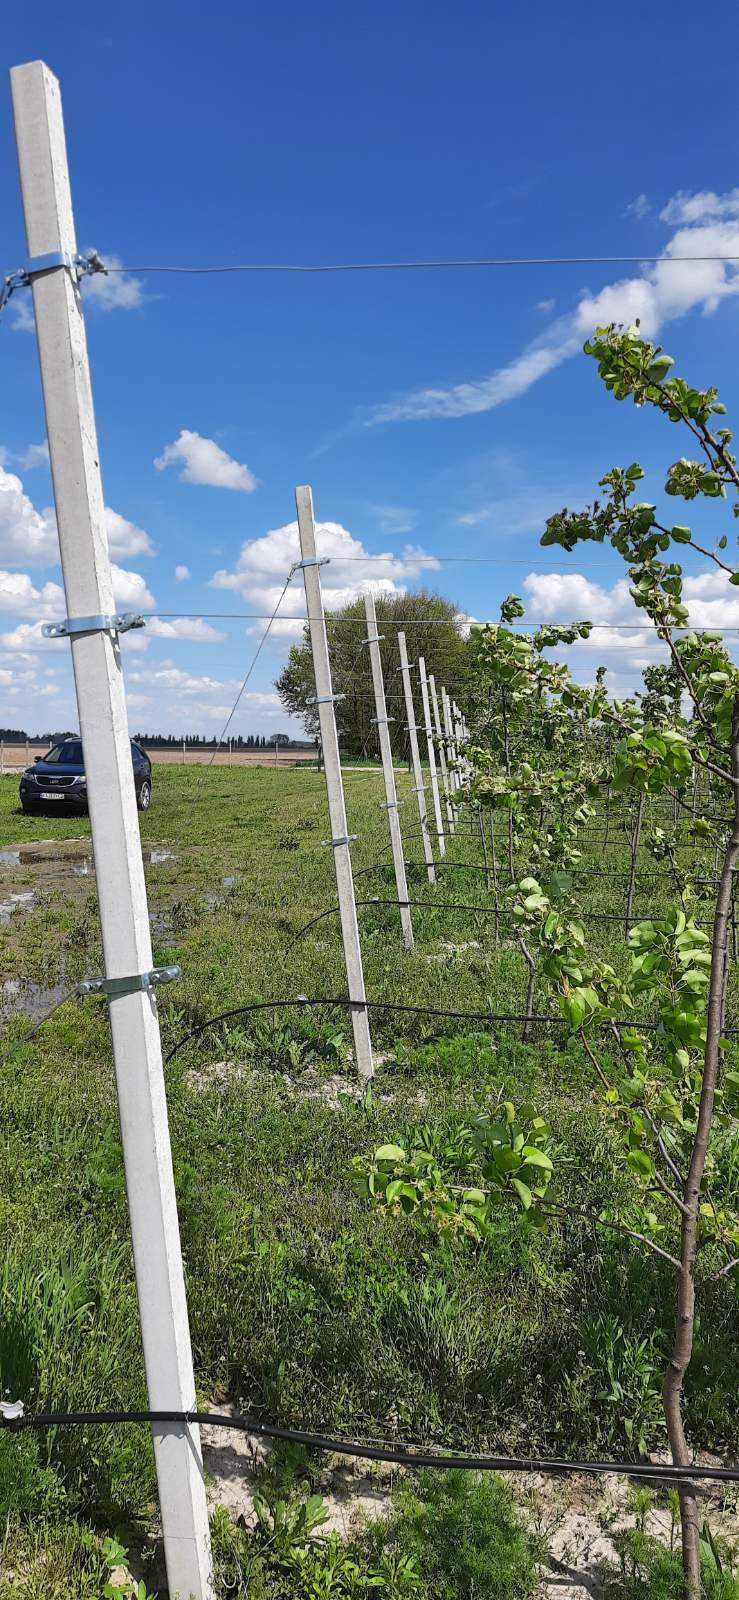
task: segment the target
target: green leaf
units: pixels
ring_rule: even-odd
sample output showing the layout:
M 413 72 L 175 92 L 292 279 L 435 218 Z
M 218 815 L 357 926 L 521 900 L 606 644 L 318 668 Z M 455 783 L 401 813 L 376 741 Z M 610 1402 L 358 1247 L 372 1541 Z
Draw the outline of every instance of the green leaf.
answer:
M 628 1166 L 639 1176 L 648 1179 L 654 1174 L 654 1165 L 651 1159 L 646 1152 L 638 1149 L 634 1149 L 629 1152 L 627 1159 Z
M 522 1207 L 526 1212 L 531 1208 L 533 1196 L 532 1192 L 528 1185 L 518 1178 L 513 1177 L 510 1181 L 512 1186 L 518 1194 Z
M 380 1147 L 375 1151 L 375 1161 L 380 1162 L 389 1162 L 394 1163 L 401 1162 L 405 1162 L 407 1158 L 405 1150 L 394 1144 L 388 1144 Z

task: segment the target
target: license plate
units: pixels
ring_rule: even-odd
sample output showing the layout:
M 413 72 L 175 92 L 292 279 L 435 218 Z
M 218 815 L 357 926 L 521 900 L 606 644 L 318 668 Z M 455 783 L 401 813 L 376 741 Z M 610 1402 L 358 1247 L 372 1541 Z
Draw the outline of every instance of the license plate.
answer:
M 41 792 L 41 798 L 48 801 L 62 801 L 65 797 L 63 793 L 55 792 Z

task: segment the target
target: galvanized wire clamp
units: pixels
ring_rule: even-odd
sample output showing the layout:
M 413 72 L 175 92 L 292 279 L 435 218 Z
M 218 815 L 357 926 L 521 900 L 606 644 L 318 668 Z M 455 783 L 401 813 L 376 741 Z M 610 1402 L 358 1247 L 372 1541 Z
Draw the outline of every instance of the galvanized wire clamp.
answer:
M 173 982 L 181 976 L 181 969 L 177 964 L 164 967 L 151 969 L 147 972 L 115 978 L 98 978 L 83 980 L 76 986 L 76 993 L 82 996 L 101 993 L 110 999 L 142 991 L 147 991 L 156 985 Z
M 46 623 L 42 625 L 42 635 L 46 638 L 54 638 L 71 637 L 98 632 L 124 632 L 145 626 L 145 619 L 143 615 L 135 613 L 121 613 L 117 614 L 100 614 L 66 619 L 58 623 Z
M 332 703 L 346 697 L 345 692 L 340 692 L 324 696 L 318 697 L 311 697 L 306 700 L 306 705 L 315 706 Z
M 396 722 L 396 718 L 392 717 L 373 717 L 369 720 L 371 725 L 385 725 Z
M 336 847 L 344 845 L 348 845 L 358 839 L 358 835 L 352 834 L 321 840 L 321 845 L 326 846 Z
M 107 274 L 108 270 L 97 251 L 92 250 L 84 253 L 78 253 L 73 256 L 66 252 L 52 252 L 28 259 L 24 266 L 7 275 L 0 286 L 0 314 L 14 293 L 19 288 L 31 286 L 35 278 L 61 268 L 69 271 L 75 285 L 84 276 L 95 273 Z

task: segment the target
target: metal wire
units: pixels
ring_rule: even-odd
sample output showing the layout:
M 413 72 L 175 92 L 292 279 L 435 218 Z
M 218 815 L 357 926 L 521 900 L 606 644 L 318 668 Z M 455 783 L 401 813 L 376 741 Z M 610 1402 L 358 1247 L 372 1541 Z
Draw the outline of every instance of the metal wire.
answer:
M 201 265 L 157 264 L 105 266 L 108 273 L 167 273 L 183 275 L 213 275 L 255 273 L 276 273 L 306 275 L 360 272 L 454 270 L 535 266 L 602 265 L 681 264 L 685 262 L 739 262 L 739 256 L 730 254 L 692 255 L 673 256 L 662 253 L 657 255 L 607 255 L 595 256 L 458 258 L 378 262 L 347 262 L 320 264 L 268 263 L 209 264 Z

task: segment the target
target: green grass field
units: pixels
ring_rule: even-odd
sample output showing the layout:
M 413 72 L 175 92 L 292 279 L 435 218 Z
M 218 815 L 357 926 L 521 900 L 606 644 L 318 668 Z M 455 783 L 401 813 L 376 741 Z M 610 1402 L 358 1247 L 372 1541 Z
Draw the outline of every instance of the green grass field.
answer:
M 560 1196 L 597 1209 L 622 1178 L 580 1048 L 563 1048 L 561 1029 L 542 1030 L 525 1046 L 516 1027 L 375 1012 L 371 1025 L 380 1060 L 371 1096 L 353 1093 L 349 1022 L 343 1008 L 330 1006 L 238 1016 L 186 1045 L 167 1068 L 167 1088 L 199 1397 L 343 1435 L 594 1457 L 665 1448 L 658 1383 L 671 1329 L 673 1290 L 669 1269 L 624 1239 L 570 1220 L 537 1237 L 504 1211 L 495 1243 L 480 1247 L 372 1210 L 352 1185 L 350 1159 L 424 1124 L 443 1132 L 462 1114 L 506 1099 L 531 1101 L 551 1123 L 561 1158 Z M 0 1073 L 2 1277 L 0 1281 L 0 1391 L 34 1410 L 146 1405 L 106 1005 L 73 1000 L 27 1043 L 20 992 L 7 991 Z M 182 980 L 159 994 L 164 1052 L 213 1014 L 254 1001 L 343 995 L 345 987 L 337 918 L 326 917 L 294 944 L 300 929 L 335 901 L 324 778 L 311 770 L 155 767 L 154 805 L 142 822 L 156 963 L 179 962 Z M 277 1535 L 241 1530 L 220 1512 L 214 1525 L 222 1596 L 308 1597 L 418 1594 L 426 1600 L 479 1600 L 537 1594 L 537 1545 L 501 1482 L 448 1479 L 395 1484 L 391 1521 L 355 1537 L 327 1579 L 326 1546 L 277 1559 Z M 116 1536 L 137 1555 L 160 1596 L 153 1457 L 146 1428 L 88 1429 L 0 1437 L 1 1600 L 99 1600 L 113 1561 L 106 1539 Z M 431 903 L 414 914 L 416 950 L 402 952 L 397 911 L 374 905 L 359 910 L 368 996 L 447 1011 L 519 1011 L 526 973 L 505 922 L 496 948 L 492 917 L 444 908 L 444 901 L 489 908 L 484 873 L 448 867 L 431 888 L 422 867 L 411 871 L 412 894 Z M 33 892 L 0 922 L 1 977 L 34 985 L 36 1003 L 102 968 L 94 878 L 56 864 L 10 862 L 1 867 L 0 901 Z M 736 1399 L 737 1292 L 726 1278 L 707 1288 L 688 1394 L 688 1427 L 693 1444 L 728 1459 L 739 1445 Z M 389 858 L 380 776 L 370 769 L 345 775 L 358 897 L 394 895 L 390 873 L 363 870 Z M 88 835 L 87 819 L 23 818 L 14 779 L 0 779 L 0 847 Z M 677 1594 L 674 1563 L 660 1570 L 614 1573 L 613 1594 Z M 623 909 L 624 881 L 603 875 L 590 880 L 586 904 L 595 912 Z M 312 1464 L 276 1460 L 270 1492 L 298 1499 Z M 481 863 L 478 821 L 465 816 L 447 860 Z M 422 859 L 409 777 L 398 774 L 409 858 Z M 600 924 L 599 945 L 617 965 L 626 959 L 618 925 Z M 592 847 L 594 869 L 625 870 L 626 849 Z M 637 913 L 667 904 L 663 882 L 640 884 Z

